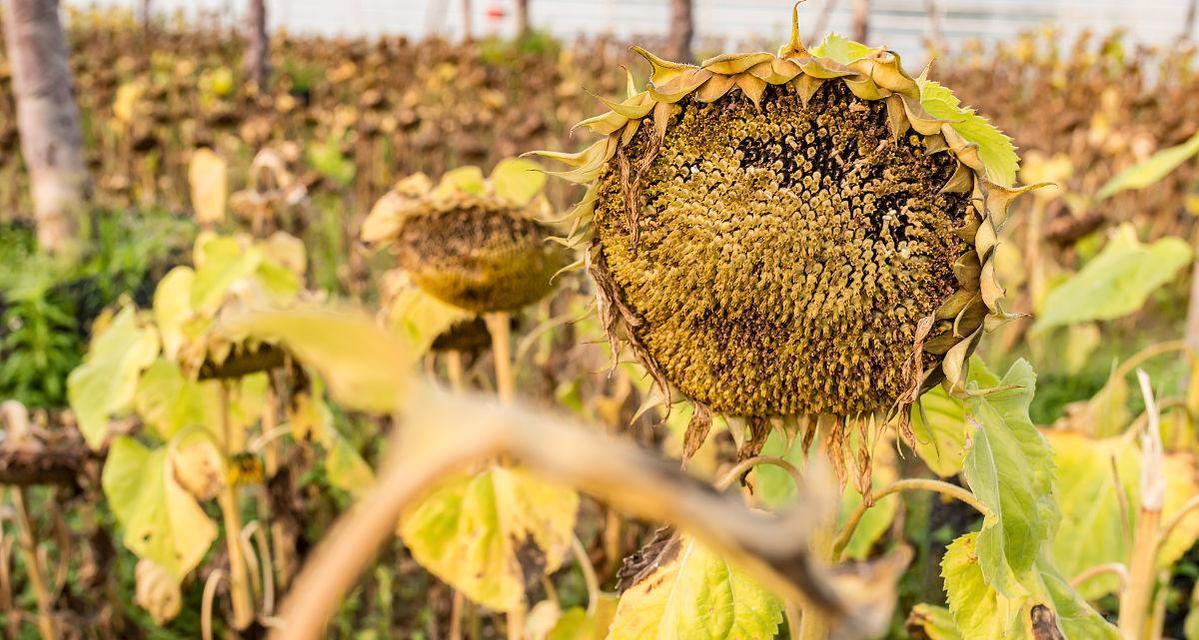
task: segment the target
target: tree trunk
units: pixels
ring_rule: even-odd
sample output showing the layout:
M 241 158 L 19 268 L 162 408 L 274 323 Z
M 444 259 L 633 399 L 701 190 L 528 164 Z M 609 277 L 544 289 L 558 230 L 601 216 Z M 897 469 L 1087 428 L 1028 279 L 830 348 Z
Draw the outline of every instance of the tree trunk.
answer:
M 469 42 L 473 40 L 473 9 L 471 0 L 462 0 L 463 28 L 463 42 Z
M 72 76 L 68 63 L 67 43 L 59 18 L 58 0 L 3 0 L 5 37 L 17 107 L 17 121 L 22 151 L 30 181 L 39 246 L 48 251 L 70 257 L 77 257 L 82 248 L 86 201 L 91 188 L 85 163 L 79 112 L 75 101 Z
M 870 0 L 854 0 L 853 5 L 852 27 L 854 40 L 864 44 L 868 44 L 869 30 L 869 22 Z
M 680 62 L 691 63 L 693 55 L 691 47 L 694 33 L 693 0 L 671 0 L 672 11 L 670 29 L 670 43 L 673 59 Z
M 530 31 L 529 16 L 529 0 L 516 0 L 515 7 L 515 16 L 516 32 L 518 37 L 523 37 Z
M 1199 0 L 1189 0 L 1187 11 L 1184 21 L 1184 39 L 1192 39 L 1195 35 L 1196 22 L 1199 15 Z
M 827 31 L 828 26 L 832 13 L 836 6 L 838 0 L 826 0 L 826 1 L 819 14 L 815 25 L 808 39 L 808 43 L 816 43 L 820 42 Z
M 269 69 L 268 57 L 269 53 L 268 40 L 266 24 L 266 13 L 265 0 L 249 0 L 249 6 L 247 16 L 246 50 L 244 63 L 248 78 L 260 87 L 265 87 Z
M 929 20 L 929 40 L 937 53 L 944 53 L 947 49 L 947 47 L 941 22 L 941 15 L 937 0 L 926 0 L 926 10 Z

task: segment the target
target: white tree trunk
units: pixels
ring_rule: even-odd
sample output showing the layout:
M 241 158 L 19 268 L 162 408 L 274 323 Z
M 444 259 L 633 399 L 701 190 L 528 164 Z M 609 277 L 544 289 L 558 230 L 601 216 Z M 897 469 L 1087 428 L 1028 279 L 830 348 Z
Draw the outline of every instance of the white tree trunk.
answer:
M 85 164 L 79 113 L 75 100 L 66 40 L 59 18 L 58 0 L 3 0 L 5 39 L 17 109 L 17 120 L 22 152 L 30 179 L 39 246 L 48 251 L 74 257 L 81 251 L 86 202 L 90 189 L 90 181 Z
M 853 39 L 858 42 L 868 45 L 869 29 L 870 0 L 854 0 L 853 5 L 852 25 Z
M 516 5 L 515 18 L 517 36 L 520 37 L 526 35 L 530 29 L 529 16 L 529 0 L 516 0 L 515 7 Z
M 671 0 L 672 12 L 670 28 L 670 43 L 674 60 L 687 63 L 692 62 L 693 55 L 691 46 L 694 34 L 693 0 Z
M 246 18 L 246 47 L 244 63 L 248 78 L 260 87 L 264 87 L 269 73 L 269 42 L 267 33 L 265 0 L 250 0 Z

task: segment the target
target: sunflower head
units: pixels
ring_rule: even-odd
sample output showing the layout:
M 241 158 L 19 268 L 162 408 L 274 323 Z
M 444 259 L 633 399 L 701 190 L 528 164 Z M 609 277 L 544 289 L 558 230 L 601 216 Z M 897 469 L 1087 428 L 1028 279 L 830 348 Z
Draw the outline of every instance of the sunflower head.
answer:
M 475 313 L 515 310 L 544 297 L 551 289 L 552 277 L 565 265 L 565 253 L 560 246 L 545 242 L 550 230 L 535 219 L 543 210 L 544 199 L 539 197 L 545 178 L 534 163 L 513 159 L 501 161 L 487 179 L 478 167 L 464 167 L 448 172 L 436 186 L 422 173 L 402 180 L 376 204 L 364 224 L 361 236 L 369 243 L 391 242 L 399 263 L 416 285 L 440 300 Z
M 991 259 L 1011 199 L 1023 190 L 1012 187 L 1018 162 L 1010 140 L 936 82 L 906 74 L 897 54 L 832 36 L 810 51 L 799 41 L 795 27 L 791 42 L 777 53 L 725 54 L 695 66 L 669 62 L 638 49 L 653 67 L 648 89 L 636 91 L 630 75 L 628 98 L 580 124 L 603 138 L 578 154 L 540 153 L 572 167 L 556 175 L 587 186 L 586 195 L 573 212 L 579 239 L 590 240 L 589 261 L 609 336 L 623 338 L 660 383 L 714 412 L 760 421 L 780 417 L 821 418 L 841 443 L 848 424 L 882 424 L 906 413 L 921 392 L 942 381 L 960 388 L 968 358 L 986 329 L 1005 317 Z

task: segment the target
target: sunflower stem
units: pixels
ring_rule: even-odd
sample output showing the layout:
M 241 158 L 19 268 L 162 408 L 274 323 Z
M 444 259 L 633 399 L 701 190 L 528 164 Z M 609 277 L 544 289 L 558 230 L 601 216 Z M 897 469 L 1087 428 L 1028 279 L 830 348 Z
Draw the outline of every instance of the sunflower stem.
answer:
M 492 339 L 493 356 L 495 369 L 497 394 L 501 403 L 506 404 L 512 404 L 515 398 L 515 380 L 513 374 L 510 341 L 510 314 L 502 312 L 484 314 L 484 319 Z
M 247 628 L 253 620 L 254 612 L 249 587 L 249 581 L 246 562 L 241 544 L 242 525 L 236 488 L 233 483 L 226 481 L 218 496 L 218 503 L 223 515 L 229 562 L 230 576 L 229 580 L 233 614 L 231 626 L 239 630 Z M 230 448 L 233 436 L 230 412 L 230 383 L 226 380 L 222 380 L 220 385 L 221 415 L 223 436 L 222 445 L 224 459 L 229 460 L 231 453 Z
M 984 515 L 988 510 L 972 493 L 967 490 L 943 481 L 928 479 L 901 479 L 886 486 L 876 492 L 872 491 L 871 500 L 863 500 L 849 517 L 833 546 L 832 558 L 839 560 L 851 540 L 859 523 L 869 509 L 877 504 L 878 500 L 902 491 L 921 490 L 932 491 L 968 504 Z

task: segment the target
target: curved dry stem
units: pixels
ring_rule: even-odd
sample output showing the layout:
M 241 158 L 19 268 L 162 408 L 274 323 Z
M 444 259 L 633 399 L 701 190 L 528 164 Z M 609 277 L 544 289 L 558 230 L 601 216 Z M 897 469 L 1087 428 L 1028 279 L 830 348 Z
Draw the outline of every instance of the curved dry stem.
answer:
M 1155 556 L 1159 554 L 1166 542 L 1172 534 L 1191 513 L 1199 508 L 1199 496 L 1194 496 L 1183 505 L 1166 523 L 1160 531 Z
M 202 597 L 201 610 L 201 636 L 202 640 L 212 640 L 212 615 L 217 586 L 224 578 L 224 572 L 220 569 L 215 569 L 209 576 L 205 583 Z
M 924 479 L 901 479 L 890 484 L 877 492 L 872 491 L 870 500 L 863 499 L 851 515 L 835 542 L 833 549 L 833 558 L 839 560 L 866 511 L 873 507 L 877 500 L 902 491 L 921 490 L 932 491 L 956 499 L 969 505 L 983 515 L 989 514 L 989 510 L 969 491 L 961 487 L 940 480 Z
M 572 536 L 571 551 L 582 572 L 588 596 L 588 603 L 587 612 L 590 614 L 594 613 L 600 596 L 600 590 L 599 581 L 586 550 L 577 536 Z
M 1135 354 L 1119 365 L 1113 377 L 1122 379 L 1134 371 L 1145 362 L 1159 355 L 1181 351 L 1188 359 L 1195 361 L 1196 355 L 1185 340 L 1171 340 L 1152 345 Z
M 797 488 L 801 486 L 803 480 L 802 475 L 794 465 L 782 458 L 771 456 L 754 456 L 740 461 L 732 467 L 715 483 L 715 487 L 721 491 L 725 490 L 738 478 L 749 470 L 758 465 L 763 464 L 772 465 L 783 469 L 791 476 Z
M 852 635 L 870 635 L 850 602 L 853 588 L 842 579 L 835 586 L 827 570 L 809 552 L 815 522 L 834 508 L 833 490 L 815 491 L 810 480 L 799 490 L 798 506 L 777 517 L 759 513 L 627 441 L 538 412 L 479 399 L 463 399 L 426 387 L 420 408 L 404 419 L 391 449 L 394 453 L 381 467 L 377 484 L 335 524 L 302 571 L 281 610 L 286 629 L 272 633 L 274 639 L 313 640 L 322 637 L 324 626 L 381 544 L 393 534 L 397 520 L 406 507 L 427 493 L 443 472 L 492 456 L 509 455 L 549 480 L 574 486 L 630 515 L 676 524 L 747 572 L 785 599 L 810 603 Z
M 1123 563 L 1115 562 L 1097 565 L 1089 568 L 1081 572 L 1068 582 L 1071 587 L 1076 589 L 1090 580 L 1105 574 L 1112 574 L 1118 577 L 1119 583 L 1118 592 L 1123 590 L 1127 587 L 1129 580 L 1129 573 L 1127 568 Z

